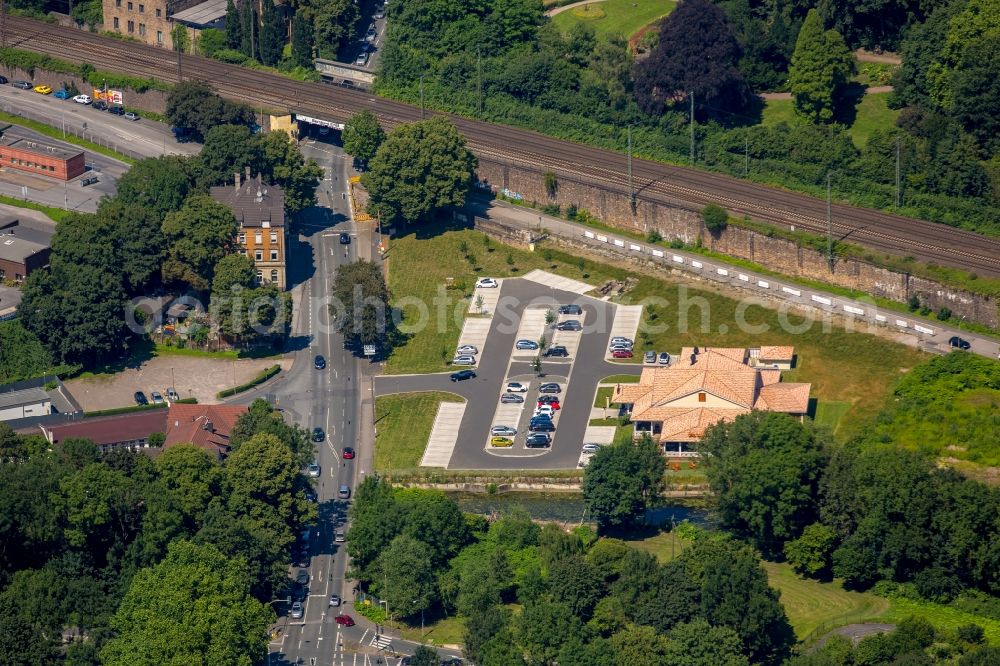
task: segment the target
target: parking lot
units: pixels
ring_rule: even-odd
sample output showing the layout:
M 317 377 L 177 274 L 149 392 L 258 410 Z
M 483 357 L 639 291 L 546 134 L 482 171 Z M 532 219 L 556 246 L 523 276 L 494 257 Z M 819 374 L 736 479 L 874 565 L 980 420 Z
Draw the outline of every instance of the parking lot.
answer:
M 581 463 L 581 447 L 591 435 L 597 443 L 608 443 L 613 430 L 588 428 L 598 383 L 602 378 L 616 374 L 640 374 L 640 364 L 613 362 L 605 358 L 612 332 L 629 331 L 633 338 L 638 321 L 633 310 L 579 293 L 588 285 L 567 285 L 572 291 L 560 289 L 543 275 L 533 275 L 529 278 L 507 279 L 494 288 L 476 289 L 470 315 L 466 320 L 459 343 L 476 346 L 474 378 L 452 382 L 451 373 L 376 377 L 375 395 L 433 390 L 448 391 L 466 398 L 462 409 L 439 414 L 430 438 L 433 444 L 425 454 L 423 464 L 458 469 L 573 469 Z M 531 422 L 540 396 L 553 403 L 551 421 L 554 427 L 549 445 L 527 446 Z M 514 432 L 503 437 L 508 441 L 497 446 L 491 431 L 494 426 L 509 426 Z M 560 305 L 579 304 L 579 314 L 558 312 Z M 565 356 L 545 356 L 555 346 L 565 347 Z M 478 295 L 483 295 L 483 316 L 475 303 Z M 581 331 L 571 322 L 558 330 L 560 323 L 579 321 Z M 536 349 L 517 349 L 519 340 L 524 347 L 538 345 Z M 535 358 L 540 358 L 540 367 L 534 367 Z M 507 390 L 511 382 L 521 385 Z M 446 443 L 453 443 L 449 456 Z M 542 388 L 547 383 L 558 387 Z

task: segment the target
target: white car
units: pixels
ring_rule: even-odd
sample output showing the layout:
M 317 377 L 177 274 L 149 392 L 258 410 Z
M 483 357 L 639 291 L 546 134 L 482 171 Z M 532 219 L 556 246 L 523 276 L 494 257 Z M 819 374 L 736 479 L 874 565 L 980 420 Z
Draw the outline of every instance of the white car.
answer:
M 316 478 L 320 476 L 321 472 L 321 468 L 317 463 L 313 462 L 314 463 L 309 464 L 307 470 L 309 477 Z
M 93 100 L 89 95 L 84 94 L 80 94 L 74 97 L 73 96 L 73 101 L 77 103 L 86 105 L 91 104 Z
M 515 393 L 522 393 L 527 392 L 527 386 L 524 385 L 518 382 L 509 382 L 506 386 L 506 392 Z
M 296 601 L 292 605 L 290 614 L 293 619 L 298 619 L 302 618 L 304 613 L 303 606 L 301 602 Z
M 481 278 L 476 281 L 475 288 L 495 288 L 499 287 L 498 281 L 492 278 Z
M 546 404 L 547 405 L 542 405 L 536 408 L 534 412 L 534 416 L 547 416 L 551 418 L 555 415 L 555 410 L 551 406 Z
M 610 339 L 609 344 L 613 345 L 616 344 L 626 344 L 631 347 L 633 344 L 633 340 L 626 337 L 619 336 L 615 336 Z
M 475 356 L 467 355 L 461 355 L 455 357 L 452 362 L 453 365 L 466 366 L 471 366 L 476 364 Z
M 582 452 L 588 454 L 593 454 L 599 452 L 603 447 L 603 445 L 594 443 L 587 443 L 582 446 Z
M 517 432 L 515 428 L 505 425 L 494 425 L 489 432 L 493 436 L 514 436 Z
M 479 353 L 478 348 L 474 345 L 465 344 L 458 347 L 457 350 L 457 355 L 474 355 Z

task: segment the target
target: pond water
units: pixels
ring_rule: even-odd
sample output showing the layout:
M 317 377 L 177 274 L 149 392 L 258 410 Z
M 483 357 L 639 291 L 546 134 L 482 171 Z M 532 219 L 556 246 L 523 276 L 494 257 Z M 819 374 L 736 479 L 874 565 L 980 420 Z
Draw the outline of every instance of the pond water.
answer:
M 578 523 L 582 520 L 589 521 L 589 517 L 585 515 L 585 506 L 581 494 L 569 493 L 538 493 L 517 492 L 492 495 L 473 493 L 447 493 L 449 497 L 455 501 L 464 512 L 486 515 L 496 512 L 502 514 L 517 507 L 524 509 L 533 519 L 571 523 Z M 646 520 L 650 525 L 666 525 L 687 520 L 695 524 L 706 526 L 713 524 L 708 510 L 680 504 L 667 504 L 647 511 Z

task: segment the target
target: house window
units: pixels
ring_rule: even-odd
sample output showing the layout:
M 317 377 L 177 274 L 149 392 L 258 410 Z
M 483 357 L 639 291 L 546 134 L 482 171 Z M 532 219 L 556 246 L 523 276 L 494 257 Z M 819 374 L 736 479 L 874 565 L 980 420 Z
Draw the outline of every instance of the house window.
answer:
M 115 30 L 120 30 L 119 19 L 118 17 L 114 17 L 113 22 L 113 26 Z
M 158 30 L 156 34 L 156 38 L 157 44 L 163 45 L 163 32 Z
M 275 269 L 271 271 L 271 281 L 273 282 L 277 282 L 279 274 L 278 270 Z
M 255 233 L 255 243 L 257 244 L 261 244 L 262 242 L 262 232 L 258 231 L 256 232 Z
M 133 11 L 133 3 L 128 1 L 127 6 L 128 11 Z
M 161 10 L 162 9 L 158 8 L 155 10 L 156 16 L 157 18 L 161 18 Z
M 698 394 L 698 401 L 701 402 L 706 402 L 706 393 L 702 392 Z
M 0 280 L 4 279 L 5 277 L 5 271 L 4 269 L 0 269 Z
M 242 232 L 238 234 L 238 240 L 239 244 L 244 245 L 245 245 L 246 241 L 246 236 L 245 232 Z
M 142 14 L 144 13 L 144 4 L 140 4 L 139 7 L 139 13 Z
M 145 24 L 140 23 L 139 26 L 139 32 L 140 36 L 145 36 L 146 32 L 146 28 Z
M 121 6 L 121 0 L 115 0 L 115 6 L 116 8 L 120 8 Z
M 256 280 L 257 284 L 261 284 L 263 281 L 263 272 L 260 270 L 258 270 L 256 276 Z
M 272 249 L 270 252 L 270 261 L 278 261 L 278 250 Z
M 128 21 L 127 24 L 127 30 L 130 34 L 134 32 L 134 21 Z
M 255 253 L 255 261 L 259 262 L 263 260 L 263 251 L 261 250 L 256 250 Z
M 271 244 L 277 244 L 278 240 L 278 237 L 277 232 L 273 231 L 271 232 L 270 233 L 270 240 Z

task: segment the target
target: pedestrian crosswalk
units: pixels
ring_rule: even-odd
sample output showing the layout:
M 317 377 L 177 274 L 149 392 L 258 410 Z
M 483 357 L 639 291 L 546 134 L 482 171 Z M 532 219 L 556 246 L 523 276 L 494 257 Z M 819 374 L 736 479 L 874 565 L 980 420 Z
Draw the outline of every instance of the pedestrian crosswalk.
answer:
M 384 635 L 374 634 L 370 642 L 370 646 L 381 650 L 385 650 L 391 647 L 392 639 Z

